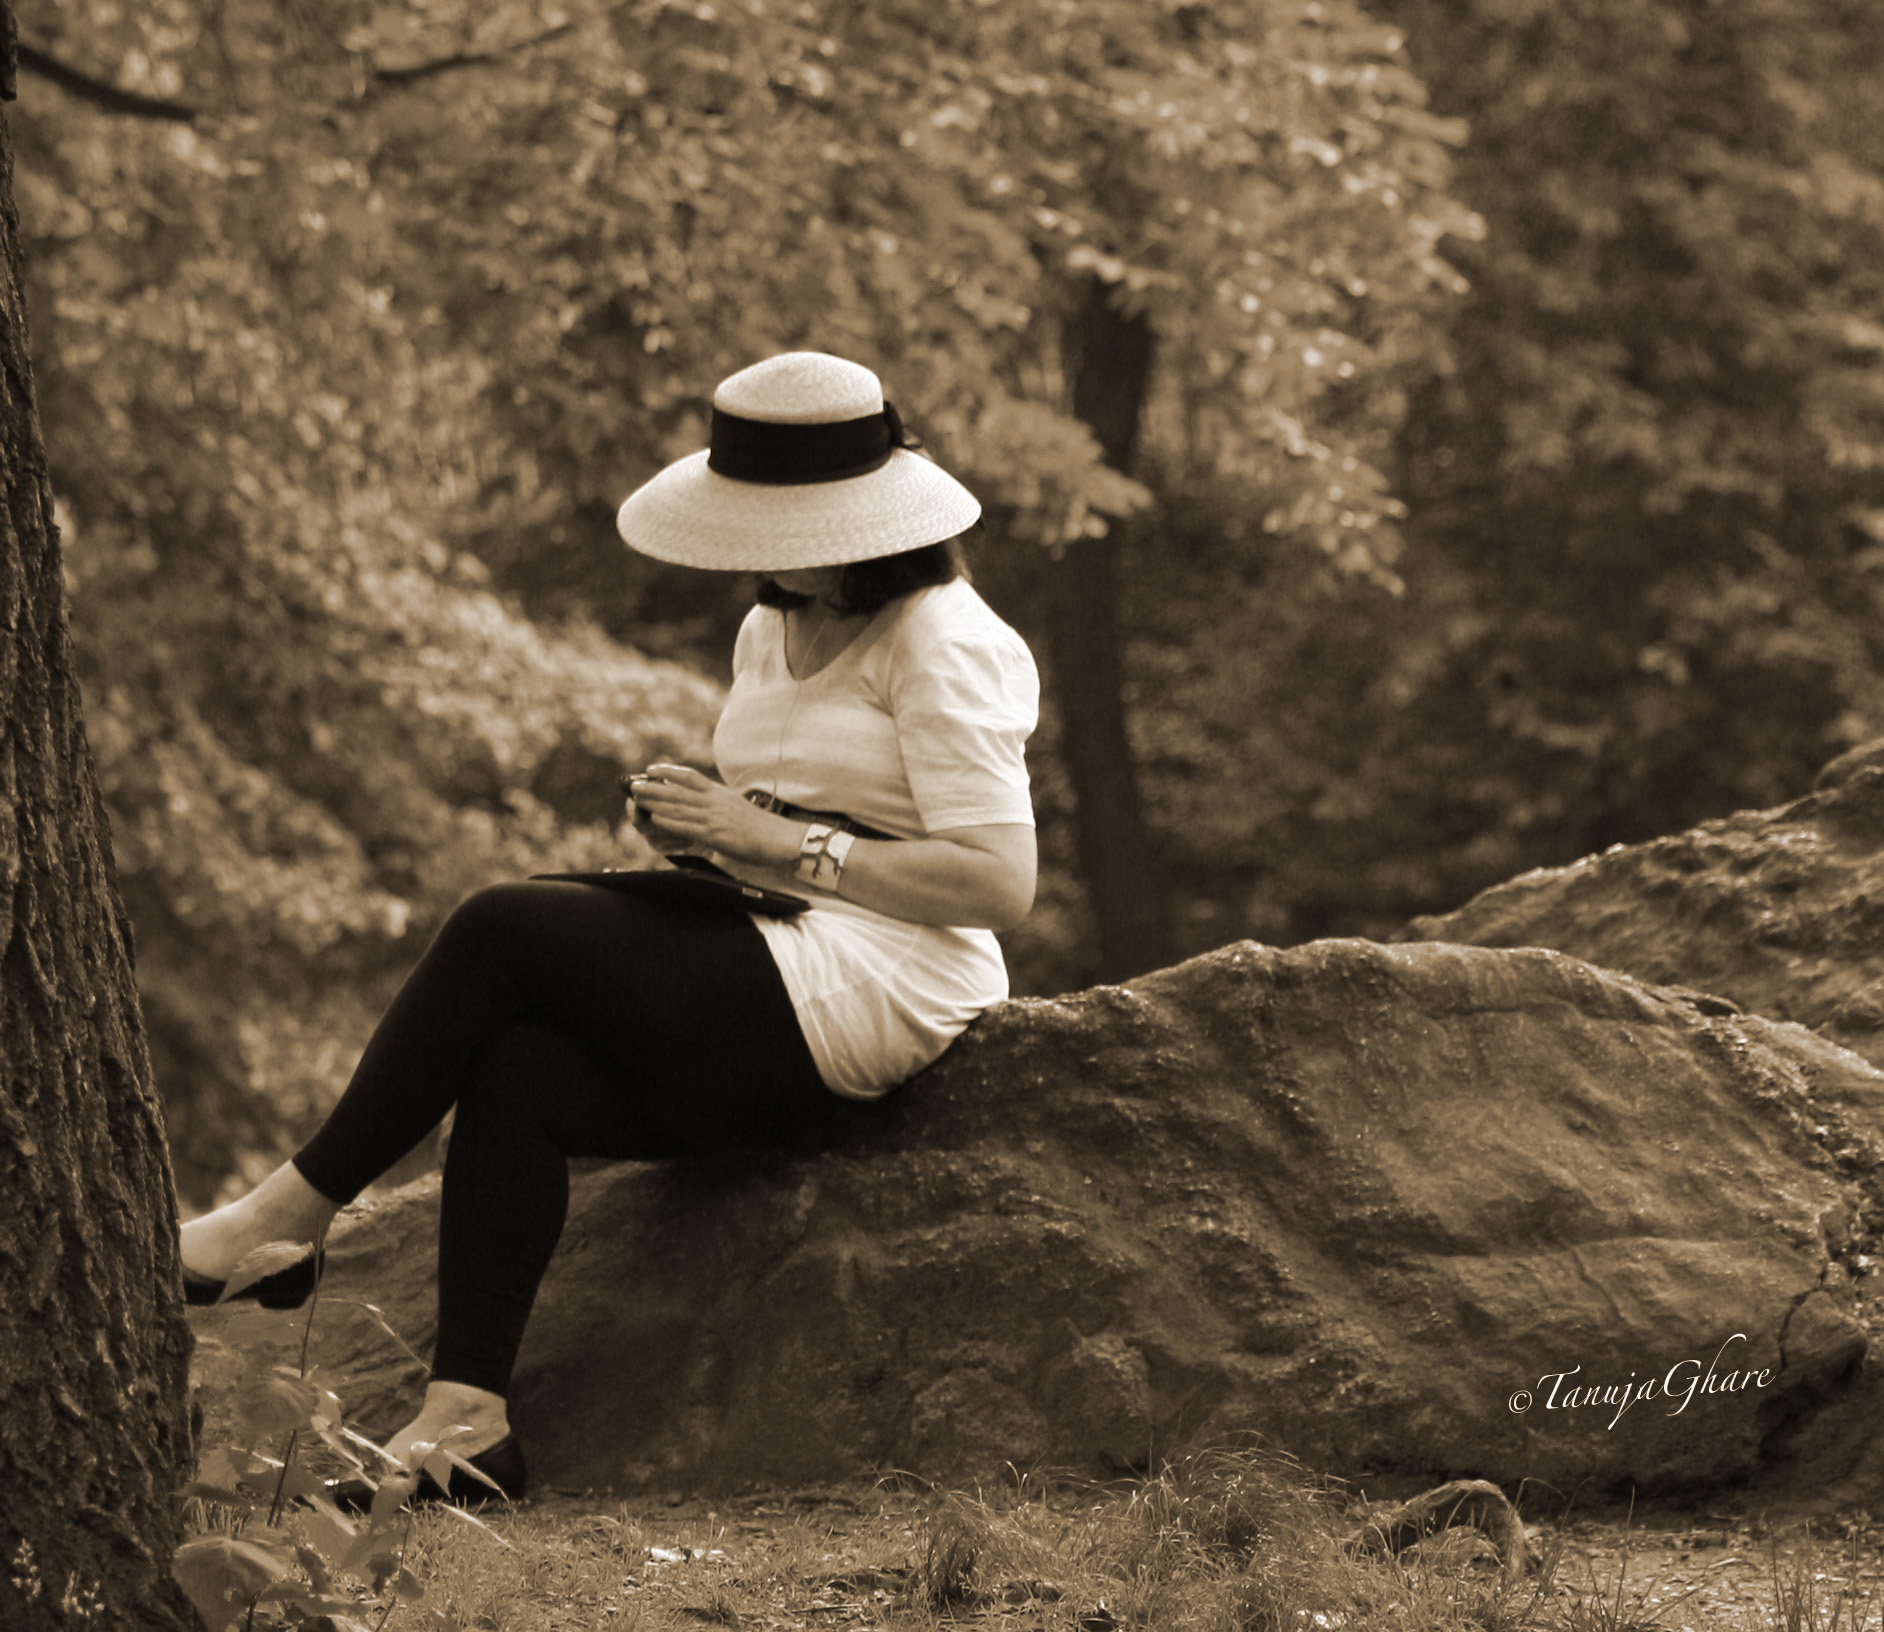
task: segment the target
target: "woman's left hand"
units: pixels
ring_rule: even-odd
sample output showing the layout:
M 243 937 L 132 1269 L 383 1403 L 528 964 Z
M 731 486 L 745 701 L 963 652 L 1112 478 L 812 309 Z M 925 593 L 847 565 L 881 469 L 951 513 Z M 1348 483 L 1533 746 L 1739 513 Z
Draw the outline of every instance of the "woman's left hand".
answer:
M 762 810 L 724 784 L 691 767 L 669 763 L 655 763 L 639 776 L 630 778 L 630 793 L 635 803 L 663 831 L 683 838 L 698 849 L 715 851 L 753 865 L 790 868 L 796 861 L 804 825 Z

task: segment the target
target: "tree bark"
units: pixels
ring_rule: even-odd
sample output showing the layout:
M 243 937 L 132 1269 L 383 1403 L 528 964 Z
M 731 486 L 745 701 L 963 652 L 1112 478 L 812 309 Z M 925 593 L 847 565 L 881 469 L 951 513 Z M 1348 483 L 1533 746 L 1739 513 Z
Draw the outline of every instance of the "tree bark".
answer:
M 1099 980 L 1115 980 L 1174 962 L 1175 948 L 1163 871 L 1146 824 L 1126 722 L 1118 591 L 1119 534 L 1128 523 L 1115 523 L 1107 537 L 1070 542 L 1048 574 L 1044 630 L 1054 693 L 1062 724 L 1063 752 L 1077 807 L 1077 850 L 1095 924 Z M 1072 412 L 1094 430 L 1109 466 L 1130 473 L 1147 394 L 1155 345 L 1152 327 L 1143 314 L 1123 315 L 1112 301 L 1110 287 L 1092 279 L 1067 324 L 1065 352 Z
M 186 1628 L 200 1624 L 168 1571 L 177 1536 L 177 1493 L 191 1463 L 187 1386 L 190 1338 L 181 1303 L 176 1204 L 133 980 L 129 926 L 119 897 L 102 802 L 83 728 L 64 605 L 62 568 L 27 349 L 10 130 L 0 119 L 0 1625 L 13 1632 L 62 1627 Z

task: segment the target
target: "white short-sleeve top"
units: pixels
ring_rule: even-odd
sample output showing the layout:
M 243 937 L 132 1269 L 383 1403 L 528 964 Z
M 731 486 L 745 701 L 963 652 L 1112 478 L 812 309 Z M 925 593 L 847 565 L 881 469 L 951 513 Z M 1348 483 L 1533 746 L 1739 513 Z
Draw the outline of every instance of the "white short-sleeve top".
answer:
M 747 616 L 735 644 L 733 684 L 713 740 L 719 773 L 741 793 L 757 789 L 812 810 L 841 813 L 904 839 L 951 828 L 1034 822 L 1023 748 L 1037 721 L 1040 682 L 1028 647 L 966 581 L 958 579 L 904 596 L 883 608 L 829 665 L 800 682 L 786 666 L 784 614 L 760 605 Z M 1007 974 L 997 941 L 990 930 L 910 924 L 820 892 L 812 910 L 790 918 L 757 917 L 823 1078 L 834 1091 L 855 1098 L 876 1098 L 937 1057 L 975 1016 L 1008 994 Z M 807 893 L 790 875 L 720 859 L 729 870 L 774 887 Z

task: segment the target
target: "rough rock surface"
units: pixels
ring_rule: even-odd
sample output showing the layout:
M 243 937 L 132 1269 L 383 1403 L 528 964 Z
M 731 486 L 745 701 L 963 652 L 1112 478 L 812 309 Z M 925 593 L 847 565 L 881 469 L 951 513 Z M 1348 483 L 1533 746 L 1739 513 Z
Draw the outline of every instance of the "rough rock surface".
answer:
M 1001 1006 L 837 1153 L 706 1167 L 613 1166 L 577 1176 L 570 1224 L 527 1340 L 511 1415 L 550 1486 L 713 1490 L 752 1481 L 801 1483 L 899 1467 L 938 1477 L 1047 1465 L 1089 1472 L 1130 1467 L 1188 1440 L 1253 1429 L 1313 1467 L 1385 1488 L 1451 1476 L 1668 1488 L 1787 1473 L 1794 1455 L 1855 1455 L 1858 1436 L 1837 1414 L 1866 1349 L 1847 1278 L 1880 1145 L 1866 1126 L 1884 1077 L 1809 1033 L 1543 951 L 1332 941 L 1281 951 L 1244 943 L 1125 986 Z M 315 1353 L 370 1430 L 389 1431 L 410 1412 L 420 1373 L 346 1298 L 370 1298 L 422 1353 L 429 1345 L 435 1180 L 413 1185 L 337 1227 Z M 1675 1397 L 1599 1403 L 1571 1391 L 1670 1383 Z M 212 1310 L 206 1334 L 253 1327 Z
M 1566 867 L 1537 870 L 1487 890 L 1453 913 L 1414 920 L 1403 938 L 1503 947 L 1544 946 L 1656 983 L 1687 986 L 1727 998 L 1758 1015 L 1805 1025 L 1884 1066 L 1884 744 L 1881 740 L 1828 764 L 1810 795 L 1771 810 L 1743 812 L 1655 841 L 1612 849 Z

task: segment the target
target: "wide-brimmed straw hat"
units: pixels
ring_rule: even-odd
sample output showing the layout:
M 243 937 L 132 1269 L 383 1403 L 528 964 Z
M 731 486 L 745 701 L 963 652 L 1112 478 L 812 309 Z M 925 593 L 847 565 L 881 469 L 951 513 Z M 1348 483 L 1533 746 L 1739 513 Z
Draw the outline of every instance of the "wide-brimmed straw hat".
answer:
M 975 524 L 980 504 L 964 486 L 911 446 L 894 407 L 886 404 L 877 375 L 861 365 L 818 352 L 793 352 L 776 356 L 729 376 L 714 394 L 709 450 L 676 461 L 634 492 L 619 508 L 618 529 L 630 547 L 662 561 L 710 569 L 768 572 L 841 564 L 883 556 L 953 538 Z

